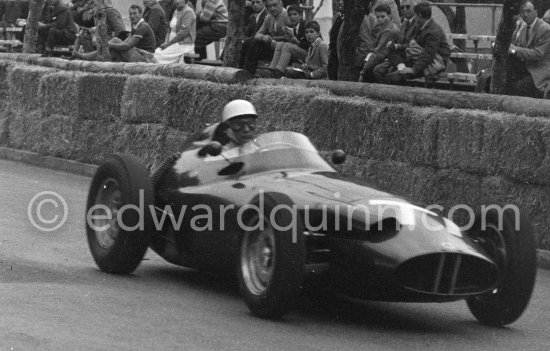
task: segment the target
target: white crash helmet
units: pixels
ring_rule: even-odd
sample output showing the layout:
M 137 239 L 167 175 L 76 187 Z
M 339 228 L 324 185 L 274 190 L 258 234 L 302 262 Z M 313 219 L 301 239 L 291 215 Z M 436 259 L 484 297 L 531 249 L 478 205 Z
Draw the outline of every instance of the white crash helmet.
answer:
M 243 116 L 252 116 L 256 118 L 258 117 L 255 107 L 247 100 L 238 99 L 228 102 L 224 107 L 222 114 L 222 122 L 225 122 L 233 118 Z

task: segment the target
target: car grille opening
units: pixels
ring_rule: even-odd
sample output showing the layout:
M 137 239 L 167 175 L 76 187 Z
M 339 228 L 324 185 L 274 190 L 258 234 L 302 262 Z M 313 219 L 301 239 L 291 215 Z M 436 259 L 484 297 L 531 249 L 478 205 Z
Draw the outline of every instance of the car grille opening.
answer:
M 423 293 L 439 295 L 468 295 L 475 294 L 487 291 L 491 289 L 496 285 L 498 278 L 498 271 L 495 265 L 487 261 L 477 257 L 458 253 L 436 253 L 413 258 L 400 265 L 397 271 L 398 282 L 407 289 Z

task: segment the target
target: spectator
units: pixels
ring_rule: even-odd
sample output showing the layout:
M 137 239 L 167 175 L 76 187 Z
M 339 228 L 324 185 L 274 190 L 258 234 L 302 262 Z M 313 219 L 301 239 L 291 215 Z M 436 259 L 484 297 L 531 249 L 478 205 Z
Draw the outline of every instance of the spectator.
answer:
M 406 58 L 405 51 L 408 47 L 411 40 L 415 37 L 417 29 L 416 20 L 413 8 L 416 3 L 416 0 L 401 0 L 402 18 L 400 32 L 397 41 L 389 42 L 387 46 L 390 52 L 388 59 L 378 65 L 373 69 L 373 73 L 377 81 L 381 83 L 387 82 L 386 75 L 391 71 L 395 70 L 397 66 L 400 62 L 404 62 Z
M 184 63 L 184 53 L 194 53 L 194 44 L 196 32 L 196 16 L 193 10 L 188 4 L 188 0 L 176 0 L 176 9 L 170 23 L 171 30 L 166 40 L 155 52 L 155 58 L 158 63 L 166 64 L 173 63 Z
M 77 28 L 73 20 L 72 14 L 66 6 L 60 3 L 60 0 L 48 0 L 43 8 L 38 27 L 37 50 L 38 52 L 42 52 L 44 56 L 50 56 L 53 50 L 53 47 L 57 45 L 70 45 L 74 43 L 76 39 Z
M 217 41 L 226 36 L 228 21 L 228 10 L 223 0 L 198 0 L 196 8 L 197 20 L 197 30 L 195 42 L 195 52 L 199 54 L 201 59 L 206 59 L 206 46 L 215 41 Z
M 290 5 L 287 9 L 287 13 L 292 27 L 284 27 L 288 35 L 288 41 L 284 42 L 277 42 L 272 60 L 268 72 L 265 76 L 273 78 L 280 78 L 285 74 L 285 70 L 292 60 L 303 63 L 306 59 L 309 43 L 305 35 L 305 25 L 306 23 L 302 16 L 302 9 L 296 5 Z
M 509 48 L 508 53 L 509 53 L 507 74 L 507 85 L 506 90 L 508 94 L 541 98 L 541 97 L 550 98 L 550 25 L 546 23 L 537 17 L 537 10 L 541 8 L 539 0 L 528 0 L 523 3 L 521 10 L 521 19 L 512 36 L 512 43 Z
M 374 48 L 372 52 L 368 53 L 364 61 L 363 67 L 359 77 L 359 81 L 373 82 L 376 81 L 372 72 L 374 67 L 384 61 L 390 52 L 388 47 L 388 43 L 396 41 L 399 35 L 399 29 L 395 23 L 391 19 L 391 8 L 387 5 L 379 5 L 374 9 L 376 20 L 375 28 L 372 30 L 377 33 L 374 44 Z
M 28 15 L 29 7 L 29 0 L 10 0 L 0 2 L 0 26 L 5 27 L 14 27 L 19 26 L 17 22 L 18 19 L 26 19 Z
M 159 4 L 162 8 L 163 9 L 167 19 L 169 19 L 173 18 L 174 13 L 176 9 L 176 4 L 175 0 L 159 0 Z
M 399 83 L 405 80 L 423 76 L 426 79 L 432 80 L 436 78 L 439 73 L 445 70 L 448 59 L 450 55 L 450 48 L 448 44 L 446 36 L 442 29 L 431 17 L 431 7 L 429 3 L 423 2 L 418 4 L 414 8 L 418 29 L 417 33 L 406 50 L 406 59 L 398 64 L 396 72 L 386 76 L 393 83 Z
M 327 75 L 328 57 L 328 46 L 322 39 L 320 32 L 320 25 L 315 21 L 310 21 L 305 25 L 306 37 L 310 45 L 306 59 L 304 64 L 298 69 L 291 68 L 287 69 L 285 76 L 289 78 L 316 79 L 325 79 Z
M 143 0 L 144 8 L 143 18 L 146 23 L 150 26 L 154 33 L 157 46 L 164 42 L 167 32 L 168 24 L 166 15 L 157 0 Z
M 107 27 L 107 31 L 110 39 L 117 37 L 124 41 L 128 37 L 129 33 L 126 29 L 122 16 L 119 11 L 112 6 L 112 0 L 94 0 L 95 10 L 95 16 L 101 15 L 105 15 L 105 20 Z M 88 29 L 81 27 L 77 38 L 73 46 L 73 57 L 76 57 L 75 52 L 79 51 L 81 46 L 83 47 L 83 52 L 88 52 L 95 51 L 96 47 L 95 42 L 95 34 L 96 28 L 94 27 Z
M 343 0 L 336 0 L 335 2 L 336 12 L 334 16 L 333 21 L 331 28 L 329 32 L 329 61 L 327 69 L 328 78 L 331 80 L 338 80 L 338 71 L 339 63 L 337 47 L 338 34 L 343 23 L 344 18 L 343 11 Z
M 244 67 L 246 56 L 250 42 L 254 37 L 257 32 L 262 26 L 267 15 L 267 11 L 265 7 L 264 0 L 251 0 L 251 8 L 253 12 L 250 16 L 248 20 L 248 25 L 245 29 L 245 37 L 243 41 L 239 68 L 243 68 Z
M 82 27 L 90 28 L 95 25 L 94 20 L 94 0 L 73 0 L 69 5 L 75 23 Z
M 378 6 L 382 5 L 386 5 L 390 8 L 391 12 L 391 18 L 394 23 L 398 26 L 400 25 L 401 20 L 399 16 L 399 12 L 398 3 L 400 3 L 393 0 L 376 0 L 375 2 L 371 3 L 370 9 L 373 10 L 377 8 Z
M 259 59 L 272 59 L 277 41 L 284 41 L 288 38 L 284 28 L 290 24 L 286 10 L 283 8 L 281 0 L 267 0 L 266 6 L 269 13 L 263 24 L 249 44 L 244 65 L 244 69 L 254 75 L 257 69 Z
M 109 50 L 113 61 L 118 62 L 154 62 L 154 53 L 156 46 L 155 36 L 150 26 L 143 20 L 142 15 L 143 11 L 140 5 L 130 5 L 129 12 L 130 21 L 132 25 L 130 35 L 127 39 L 123 41 L 119 38 L 115 37 L 109 41 Z M 76 53 L 76 57 L 86 60 L 97 60 L 97 51 L 89 53 Z

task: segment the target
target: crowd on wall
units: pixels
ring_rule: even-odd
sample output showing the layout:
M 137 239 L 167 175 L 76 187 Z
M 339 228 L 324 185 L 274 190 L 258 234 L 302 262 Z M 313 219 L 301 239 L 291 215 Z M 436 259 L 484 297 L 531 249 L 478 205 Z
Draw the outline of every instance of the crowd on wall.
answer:
M 224 0 L 143 0 L 143 6 L 135 4 L 128 9 L 131 28 L 127 28 L 119 11 L 112 6 L 111 0 L 72 0 L 67 5 L 58 0 L 46 0 L 40 19 L 38 34 L 38 50 L 45 56 L 51 55 L 54 47 L 60 45 L 73 45 L 72 57 L 87 60 L 96 60 L 95 23 L 100 16 L 104 16 L 110 40 L 108 46 L 113 61 L 132 62 L 185 63 L 185 53 L 197 53 L 200 60 L 206 58 L 206 46 L 225 37 L 228 23 L 228 11 Z M 256 77 L 318 79 L 337 79 L 343 22 L 342 0 L 336 0 L 336 11 L 327 41 L 322 37 L 319 24 L 315 21 L 306 22 L 298 0 L 247 0 L 240 66 Z M 364 16 L 360 27 L 354 63 L 360 72 L 359 81 L 392 84 L 400 84 L 408 80 L 422 77 L 427 80 L 437 80 L 439 74 L 445 71 L 452 51 L 442 27 L 432 19 L 432 6 L 423 0 L 373 0 Z M 509 49 L 507 94 L 550 98 L 550 10 L 541 18 L 537 17 L 541 7 L 540 0 L 524 0 Z M 0 25 L 5 27 L 23 25 L 17 18 L 26 18 L 29 0 L 0 0 Z M 269 62 L 269 66 L 258 68 L 260 60 Z M 482 80 L 485 85 L 490 79 L 490 72 Z

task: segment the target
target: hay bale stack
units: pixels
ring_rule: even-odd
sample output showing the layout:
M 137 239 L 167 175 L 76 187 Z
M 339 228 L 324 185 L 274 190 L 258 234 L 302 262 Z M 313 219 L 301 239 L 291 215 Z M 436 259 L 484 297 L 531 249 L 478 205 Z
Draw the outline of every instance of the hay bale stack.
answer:
M 160 124 L 124 124 L 114 145 L 114 151 L 118 153 L 129 153 L 137 156 L 142 159 L 148 168 L 155 169 L 158 165 L 164 159 L 166 155 L 164 147 L 166 138 L 166 128 Z
M 9 70 L 15 65 L 10 61 L 4 60 L 0 60 L 0 92 L 8 89 L 8 83 L 7 78 Z
M 90 120 L 114 121 L 121 117 L 121 111 L 122 97 L 128 76 L 123 74 L 93 74 L 89 73 L 83 75 L 80 81 L 79 90 L 79 109 L 78 118 Z
M 221 113 L 224 105 L 228 102 L 235 99 L 244 99 L 247 95 L 248 87 L 236 84 L 232 85 L 184 79 L 177 88 L 174 87 L 170 89 L 172 101 L 168 118 L 168 126 L 192 133 L 203 129 L 208 124 L 219 122 L 221 117 Z
M 247 99 L 251 101 L 255 107 L 260 117 L 259 123 L 261 132 L 284 130 L 294 131 L 303 133 L 306 127 L 305 126 L 307 115 L 311 103 L 316 96 L 325 96 L 328 91 L 318 88 L 306 88 L 298 86 L 275 86 L 266 84 L 255 86 L 250 89 Z
M 37 152 L 41 151 L 40 143 L 43 134 L 41 122 L 42 118 L 42 114 L 40 110 L 36 110 L 27 111 L 20 109 L 13 109 L 9 118 L 9 133 L 8 146 L 14 148 Z
M 55 69 L 37 66 L 32 66 L 16 65 L 9 71 L 8 78 L 10 100 L 13 107 L 20 108 L 30 111 L 39 108 L 41 102 L 39 94 L 40 78 L 45 75 L 56 71 Z
M 537 235 L 537 247 L 541 249 L 550 250 L 550 217 L 547 215 L 550 210 L 550 187 L 546 186 L 536 186 L 524 184 L 518 184 L 507 180 L 502 177 L 491 176 L 483 178 L 479 189 L 480 197 L 485 201 L 479 205 L 504 204 L 512 204 L 516 206 L 522 214 L 526 215 L 531 221 L 534 231 Z
M 437 111 L 429 108 L 412 108 L 407 105 L 382 103 L 367 99 L 325 96 L 316 98 L 310 105 L 305 133 L 310 136 L 315 144 L 324 149 L 332 149 L 341 148 L 351 155 L 366 159 L 375 159 L 380 160 L 391 159 L 396 161 L 422 165 L 432 165 L 435 158 L 435 152 L 437 125 L 435 117 Z
M 0 145 L 3 146 L 7 146 L 9 142 L 9 125 L 10 121 L 9 117 L 4 115 L 5 114 L 0 114 Z
M 170 86 L 174 85 L 177 87 L 182 80 L 178 79 L 146 75 L 139 75 L 135 76 L 130 76 L 127 81 L 122 98 L 121 116 L 123 121 L 127 123 L 166 123 L 172 95 L 168 93 Z
M 480 113 L 479 111 L 461 110 L 442 110 L 437 114 L 439 124 L 437 138 L 437 162 L 439 167 L 444 168 L 459 168 L 464 171 L 477 173 L 483 170 L 484 166 L 481 160 L 483 136 L 484 134 L 484 121 L 489 113 Z
M 64 71 L 60 71 L 44 75 L 40 80 L 39 92 L 40 102 L 40 106 L 45 115 L 57 114 L 69 116 L 77 116 L 80 109 L 79 98 L 79 90 L 80 82 L 84 74 L 79 72 Z
M 166 129 L 166 135 L 163 148 L 166 155 L 176 152 L 180 152 L 184 150 L 187 143 L 189 139 L 192 135 L 192 133 L 187 132 L 172 128 L 168 127 Z
M 550 185 L 550 120 L 542 118 L 531 118 L 507 115 L 500 115 L 494 114 L 484 120 L 484 131 L 481 161 L 487 174 L 506 176 L 526 183 Z

